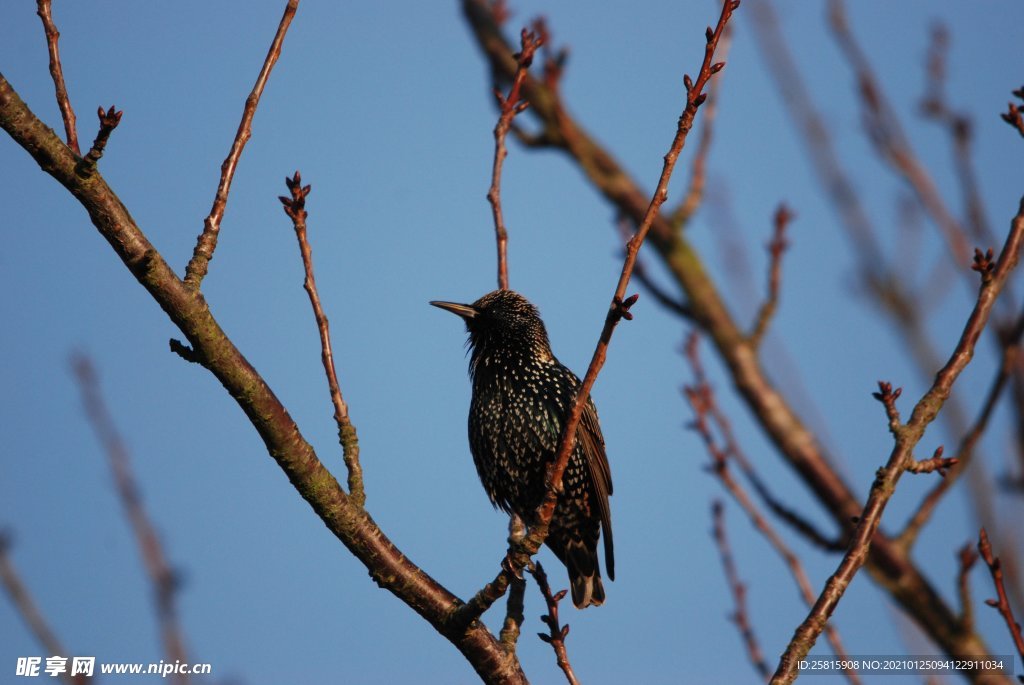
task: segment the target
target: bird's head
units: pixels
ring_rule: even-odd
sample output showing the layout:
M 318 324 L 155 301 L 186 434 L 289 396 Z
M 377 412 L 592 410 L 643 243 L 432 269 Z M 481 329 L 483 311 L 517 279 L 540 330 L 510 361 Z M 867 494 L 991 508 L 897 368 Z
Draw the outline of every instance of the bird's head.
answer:
M 496 290 L 485 295 L 470 305 L 443 301 L 431 301 L 430 304 L 458 315 L 465 321 L 475 362 L 482 356 L 493 355 L 522 354 L 537 355 L 546 360 L 552 357 L 545 327 L 536 307 L 520 294 L 511 290 Z

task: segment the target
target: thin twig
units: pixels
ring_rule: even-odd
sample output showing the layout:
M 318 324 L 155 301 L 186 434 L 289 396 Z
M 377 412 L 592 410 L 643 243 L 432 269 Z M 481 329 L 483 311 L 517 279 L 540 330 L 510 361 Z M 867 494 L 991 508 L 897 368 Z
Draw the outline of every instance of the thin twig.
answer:
M 750 345 L 756 348 L 760 343 L 771 319 L 777 308 L 779 296 L 781 277 L 781 266 L 782 256 L 788 246 L 785 234 L 786 229 L 794 215 L 784 204 L 780 204 L 775 213 L 773 222 L 774 226 L 773 236 L 767 247 L 770 258 L 770 263 L 767 290 L 767 296 L 760 308 L 755 320 L 755 325 L 749 336 Z
M 943 446 L 939 446 L 935 451 L 931 458 L 920 460 L 915 460 L 911 459 L 906 466 L 906 471 L 915 474 L 938 472 L 945 479 L 949 470 L 957 464 L 959 460 L 956 458 L 947 458 L 942 456 L 944 450 Z
M 9 554 L 12 544 L 10 531 L 0 529 L 0 584 L 2 584 L 16 611 L 21 617 L 44 651 L 49 655 L 65 655 L 69 653 L 51 629 L 10 558 Z M 73 676 L 66 670 L 60 675 L 70 685 L 82 685 L 88 681 L 82 673 Z
M 969 574 L 979 557 L 978 553 L 968 541 L 958 552 L 958 557 L 960 565 L 958 573 L 957 584 L 961 607 L 960 619 L 965 630 L 973 630 L 974 622 L 973 603 L 971 599 L 969 584 Z
M 552 594 L 546 575 L 541 564 L 537 561 L 531 571 L 545 600 L 548 613 L 541 616 L 541 620 L 546 624 L 549 630 L 548 634 L 542 633 L 537 633 L 541 640 L 551 645 L 555 653 L 558 666 L 563 672 L 570 685 L 580 685 L 575 675 L 568 658 L 565 641 L 569 633 L 569 625 L 561 626 L 559 622 L 559 602 L 565 597 L 567 590 L 562 590 L 557 593 Z
M 636 279 L 652 296 L 662 306 L 685 319 L 692 319 L 693 313 L 685 303 L 674 297 L 658 284 L 648 273 L 642 258 L 638 256 L 634 268 L 633 275 Z M 623 215 L 618 218 L 619 233 L 625 244 L 632 236 L 634 232 L 632 223 L 629 218 Z M 623 251 L 623 259 L 625 256 L 625 251 Z
M 1008 124 L 1015 129 L 1024 137 L 1024 109 L 1011 101 L 1008 104 L 1008 112 L 1001 114 L 1001 118 Z M 1012 90 L 1012 94 L 1019 99 L 1024 100 L 1024 85 L 1020 89 Z
M 737 627 L 745 645 L 748 657 L 761 679 L 766 681 L 770 675 L 770 670 L 748 617 L 746 606 L 746 587 L 739 577 L 726 534 L 724 518 L 724 508 L 721 500 L 716 499 L 712 504 L 713 527 L 712 534 L 719 552 L 727 583 L 736 604 L 735 610 L 730 617 Z
M 983 278 L 975 306 L 966 323 L 961 338 L 945 366 L 937 373 L 934 383 L 915 406 L 910 420 L 895 432 L 895 444 L 887 464 L 879 470 L 851 540 L 851 544 L 837 570 L 830 578 L 811 611 L 795 633 L 780 661 L 772 681 L 773 685 L 789 684 L 799 675 L 798 663 L 810 650 L 856 573 L 866 561 L 871 541 L 880 523 L 883 512 L 911 458 L 914 448 L 922 438 L 927 427 L 937 416 L 958 377 L 973 357 L 975 346 L 988 320 L 995 302 L 1019 258 L 1019 250 L 1024 234 L 1024 197 L 1012 225 L 997 263 Z
M 868 284 L 887 261 L 876 231 L 859 196 L 857 188 L 841 164 L 832 140 L 828 121 L 817 109 L 790 50 L 790 41 L 780 28 L 775 11 L 770 2 L 757 2 L 751 8 L 753 35 L 784 106 L 792 119 L 814 167 L 815 173 L 839 214 L 844 232 L 860 261 L 860 276 Z
M 1020 625 L 1015 619 L 1006 593 L 1000 559 L 994 556 L 990 542 L 985 528 L 980 528 L 978 550 L 989 569 L 997 592 L 998 600 L 986 600 L 987 605 L 998 610 L 1006 624 L 1015 646 L 1023 661 L 1024 659 L 1024 636 Z
M 82 355 L 73 355 L 72 365 L 78 384 L 85 413 L 109 461 L 117 493 L 135 537 L 151 585 L 167 663 L 189 661 L 175 599 L 180 586 L 178 575 L 170 564 L 155 527 L 144 507 L 140 489 L 132 471 L 130 455 L 101 394 L 96 372 L 90 360 Z M 174 673 L 174 683 L 189 683 L 188 673 Z
M 718 404 L 698 354 L 698 335 L 692 332 L 687 338 L 684 348 L 684 354 L 693 372 L 694 384 L 684 388 L 684 394 L 695 413 L 694 429 L 702 436 L 715 464 L 716 476 L 720 470 L 717 457 L 721 455 L 735 461 L 752 487 L 768 508 L 777 516 L 809 541 L 825 551 L 843 551 L 846 546 L 842 538 L 836 539 L 821 532 L 811 521 L 784 504 L 772 493 L 737 442 L 729 420 Z M 706 430 L 706 416 L 716 426 L 724 441 L 724 449 L 717 449 L 710 429 Z M 762 528 L 757 521 L 762 518 L 751 502 L 751 510 L 744 506 L 758 530 Z M 743 497 L 736 497 L 741 504 L 748 498 L 741 488 L 735 492 Z M 777 548 L 781 552 L 784 544 L 776 534 L 768 539 L 779 538 Z M 788 563 L 790 555 L 795 560 L 799 559 L 794 555 L 781 553 Z M 724 471 L 730 482 L 734 482 L 728 472 Z M 813 603 L 813 592 L 808 603 Z M 729 482 L 722 481 L 728 486 Z
M 308 294 L 315 317 L 321 341 L 321 357 L 329 387 L 339 439 L 348 473 L 348 487 L 353 503 L 360 507 L 366 505 L 362 471 L 359 459 L 359 443 L 355 427 L 350 419 L 348 407 L 342 396 L 336 373 L 329 328 L 329 321 L 322 307 L 314 278 L 311 248 L 307 236 L 305 199 L 311 190 L 311 185 L 302 186 L 300 172 L 296 171 L 293 178 L 285 178 L 291 196 L 279 196 L 285 212 L 291 220 L 298 240 L 305 272 L 304 287 Z
M 669 217 L 670 224 L 678 230 L 685 228 L 700 207 L 704 197 L 706 182 L 707 160 L 713 139 L 714 126 L 718 111 L 722 76 L 711 82 L 707 101 L 701 121 L 701 131 L 693 161 L 689 185 L 683 199 Z M 722 62 L 727 60 L 732 40 L 732 28 L 727 25 L 718 47 L 718 54 Z
M 198 237 L 193 255 L 186 268 L 185 284 L 197 291 L 208 270 L 208 266 L 216 248 L 221 224 L 226 207 L 232 181 L 242 152 L 252 133 L 252 121 L 269 76 L 280 55 L 284 38 L 298 7 L 299 0 L 288 0 L 276 33 L 254 86 L 246 101 L 236 134 L 228 155 L 222 164 L 220 179 L 211 210 L 204 223 L 204 229 Z
M 930 119 L 946 127 L 952 140 L 954 152 L 954 162 L 963 198 L 968 227 L 974 240 L 983 244 L 992 244 L 996 241 L 987 219 L 972 159 L 972 123 L 969 116 L 953 111 L 946 102 L 946 61 L 949 44 L 949 32 L 943 24 L 937 22 L 932 28 L 926 63 L 926 79 L 925 92 L 920 102 L 920 109 L 925 118 Z
M 761 496 L 774 511 L 777 505 L 737 443 L 729 422 L 716 402 L 714 393 L 706 377 L 697 349 L 698 336 L 694 332 L 688 337 L 685 347 L 685 354 L 694 376 L 694 384 L 683 389 L 694 413 L 693 427 L 701 437 L 712 460 L 711 471 L 747 515 L 755 529 L 762 534 L 788 567 L 806 607 L 814 606 L 815 596 L 809 578 L 799 558 L 761 512 L 743 487 L 733 476 L 729 468 L 729 459 L 738 463 Z M 838 660 L 850 661 L 837 628 L 830 622 L 825 628 L 826 636 Z M 860 680 L 855 670 L 847 667 L 843 672 L 851 683 L 859 685 Z M 714 423 L 724 442 L 724 446 L 719 446 L 711 429 Z M 822 536 L 812 529 L 815 536 Z
M 865 121 L 870 139 L 883 159 L 888 161 L 909 185 L 945 239 L 951 259 L 964 270 L 969 264 L 969 244 L 959 223 L 950 211 L 930 174 L 914 153 L 891 106 L 886 99 L 871 68 L 866 55 L 854 37 L 846 17 L 844 5 L 841 0 L 831 0 L 829 14 L 830 24 L 839 46 L 856 74 Z
M 521 50 L 516 56 L 518 67 L 507 97 L 495 88 L 494 94 L 500 110 L 499 118 L 494 130 L 495 148 L 492 169 L 492 178 L 487 197 L 492 209 L 496 238 L 498 270 L 498 289 L 509 289 L 507 257 L 508 235 L 504 220 L 501 202 L 501 178 L 503 163 L 507 154 L 506 137 L 514 117 L 528 107 L 528 103 L 521 98 L 521 89 L 536 51 L 543 44 L 543 39 L 536 34 L 524 28 L 521 32 Z
M 104 111 L 103 107 L 99 107 L 97 113 L 100 124 L 98 132 L 91 148 L 79 165 L 79 173 L 86 176 L 90 175 L 95 171 L 97 163 L 103 154 L 110 135 L 119 124 L 124 111 L 117 111 L 113 104 L 109 109 Z
M 64 79 L 58 44 L 60 34 L 55 25 L 52 18 L 52 0 L 37 0 L 37 13 L 42 21 L 47 42 L 49 57 L 49 69 L 55 86 L 56 98 L 64 123 L 67 145 L 76 155 L 81 154 L 76 129 L 76 118 L 70 102 Z

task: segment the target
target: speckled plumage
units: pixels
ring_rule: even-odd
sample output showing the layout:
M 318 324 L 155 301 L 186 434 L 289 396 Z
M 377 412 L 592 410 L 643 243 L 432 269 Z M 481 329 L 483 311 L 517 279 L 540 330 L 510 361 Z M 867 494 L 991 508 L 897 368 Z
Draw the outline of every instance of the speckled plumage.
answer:
M 468 305 L 436 301 L 430 303 L 459 315 L 466 321 L 471 349 L 470 372 L 473 388 L 469 419 L 469 441 L 476 468 L 492 504 L 529 522 L 544 495 L 546 466 L 554 459 L 563 425 L 581 380 L 555 358 L 551 351 L 546 330 L 536 308 L 522 296 L 510 290 L 497 290 Z M 614 580 L 614 557 L 608 497 L 612 492 L 612 481 L 595 405 L 589 398 L 576 434 L 576 444 L 563 477 L 563 492 L 556 507 L 546 544 L 567 567 L 574 604 L 579 608 L 602 604 L 605 598 L 597 551 L 599 536 L 603 529 L 607 577 Z

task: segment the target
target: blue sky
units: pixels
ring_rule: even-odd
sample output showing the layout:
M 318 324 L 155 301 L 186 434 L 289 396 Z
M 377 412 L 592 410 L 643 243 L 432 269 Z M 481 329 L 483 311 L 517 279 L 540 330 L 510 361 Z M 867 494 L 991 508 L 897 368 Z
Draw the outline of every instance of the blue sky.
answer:
M 162 658 L 146 580 L 101 452 L 84 418 L 67 359 L 74 350 L 91 355 L 132 456 L 148 510 L 185 582 L 178 601 L 192 659 L 213 664 L 213 682 L 473 682 L 475 676 L 456 651 L 416 615 L 373 583 L 288 484 L 239 410 L 209 374 L 167 352 L 167 338 L 180 336 L 90 225 L 81 207 L 5 136 L 0 136 L 0 194 L 8 243 L 0 253 L 0 383 L 6 400 L 0 427 L 0 523 L 16 535 L 12 558 L 70 652 L 110 661 L 156 661 Z M 294 234 L 276 199 L 296 167 L 313 187 L 307 207 L 320 293 L 332 324 L 339 378 L 360 436 L 370 512 L 405 554 L 464 598 L 494 575 L 505 548 L 505 519 L 492 510 L 473 470 L 465 434 L 469 392 L 462 326 L 426 303 L 433 299 L 471 301 L 495 287 L 493 230 L 487 201 L 494 121 L 486 71 L 455 3 L 306 3 L 300 8 L 255 120 L 254 135 L 241 161 L 204 292 L 222 326 L 287 406 L 326 465 L 344 475 Z M 925 388 L 892 330 L 856 290 L 854 262 L 753 40 L 750 7 L 739 8 L 709 167 L 711 196 L 689 231 L 737 316 L 746 321 L 757 305 L 721 251 L 722 204 L 734 215 L 759 297 L 772 212 L 781 200 L 794 209 L 780 310 L 769 333 L 765 363 L 833 453 L 852 486 L 863 496 L 892 446 L 881 408 L 870 396 L 878 378 L 903 386 L 905 412 Z M 754 676 L 728 615 L 733 609 L 710 534 L 710 501 L 721 496 L 679 390 L 691 377 L 678 350 L 688 329 L 642 294 L 633 321 L 620 326 L 595 391 L 615 483 L 616 578 L 601 609 L 565 610 L 572 662 L 586 683 L 750 682 Z M 158 250 L 182 273 L 215 193 L 218 173 L 284 4 L 188 2 L 171 3 L 56 3 L 64 68 L 84 147 L 96 135 L 95 108 L 112 104 L 126 112 L 99 167 Z M 918 151 L 957 213 L 961 207 L 945 133 L 916 116 L 929 25 L 940 18 L 951 28 L 950 105 L 974 115 L 978 172 L 992 226 L 1003 235 L 1020 198 L 1020 140 L 997 116 L 1021 80 L 1021 3 L 881 2 L 851 2 L 850 19 Z M 543 11 L 558 43 L 572 48 L 562 90 L 573 112 L 646 187 L 653 188 L 683 103 L 682 74 L 696 72 L 715 3 L 574 3 L 512 2 L 511 30 Z M 502 197 L 510 234 L 510 284 L 541 307 L 558 358 L 581 374 L 590 359 L 622 261 L 613 212 L 561 155 L 510 146 Z M 851 75 L 824 26 L 824 4 L 778 2 L 780 20 L 818 106 L 887 246 L 899 246 L 897 201 L 905 192 L 864 140 Z M 730 501 L 726 516 L 740 574 L 748 584 L 750 617 L 772 664 L 805 612 L 786 570 Z M 0 33 L 0 70 L 39 116 L 60 131 L 41 26 L 31 2 L 5 8 Z M 864 574 L 856 579 L 834 617 L 852 654 L 929 653 Z M 747 452 L 782 498 L 810 517 L 826 520 L 758 432 L 705 344 L 705 362 Z M 958 491 L 942 508 L 915 555 L 948 601 L 954 601 L 955 550 L 976 533 Z M 519 654 L 534 683 L 560 682 L 549 647 L 535 638 L 543 605 L 531 585 Z M 41 654 L 7 601 L 0 601 L 0 673 L 9 678 L 16 657 Z M 929 331 L 944 356 L 952 349 L 971 303 L 955 285 L 931 317 Z M 979 624 L 998 654 L 1012 650 L 1006 633 L 979 600 L 992 592 L 980 569 L 974 575 Z M 992 374 L 992 359 L 982 354 L 956 391 L 972 415 Z M 902 521 L 931 481 L 906 477 L 883 522 Z M 818 588 L 838 562 L 793 538 Z M 990 473 L 1004 472 L 1010 460 L 1005 430 L 984 443 Z M 932 248 L 898 257 L 919 274 L 942 256 Z M 995 499 L 1006 520 L 1020 520 L 1020 500 Z M 692 144 L 676 169 L 674 198 L 688 177 Z M 926 452 L 951 439 L 936 425 L 921 445 Z M 554 587 L 565 587 L 564 571 L 544 552 Z

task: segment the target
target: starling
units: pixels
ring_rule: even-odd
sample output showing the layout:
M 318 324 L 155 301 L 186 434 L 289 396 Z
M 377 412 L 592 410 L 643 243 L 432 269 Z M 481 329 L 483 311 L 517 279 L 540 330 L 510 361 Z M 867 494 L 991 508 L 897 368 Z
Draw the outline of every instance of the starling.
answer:
M 472 397 L 469 416 L 469 442 L 477 472 L 493 505 L 530 522 L 544 497 L 546 469 L 555 457 L 564 424 L 582 381 L 552 355 L 546 329 L 535 306 L 512 290 L 497 290 L 468 305 L 434 300 L 430 304 L 459 315 L 466 323 L 471 351 Z M 550 524 L 546 544 L 567 568 L 574 605 L 578 608 L 602 604 L 605 598 L 597 550 L 598 540 L 603 527 L 605 560 L 609 580 L 614 578 L 614 558 L 609 504 L 612 482 L 596 408 L 589 397 L 576 432 L 576 443 L 563 476 L 563 487 Z

